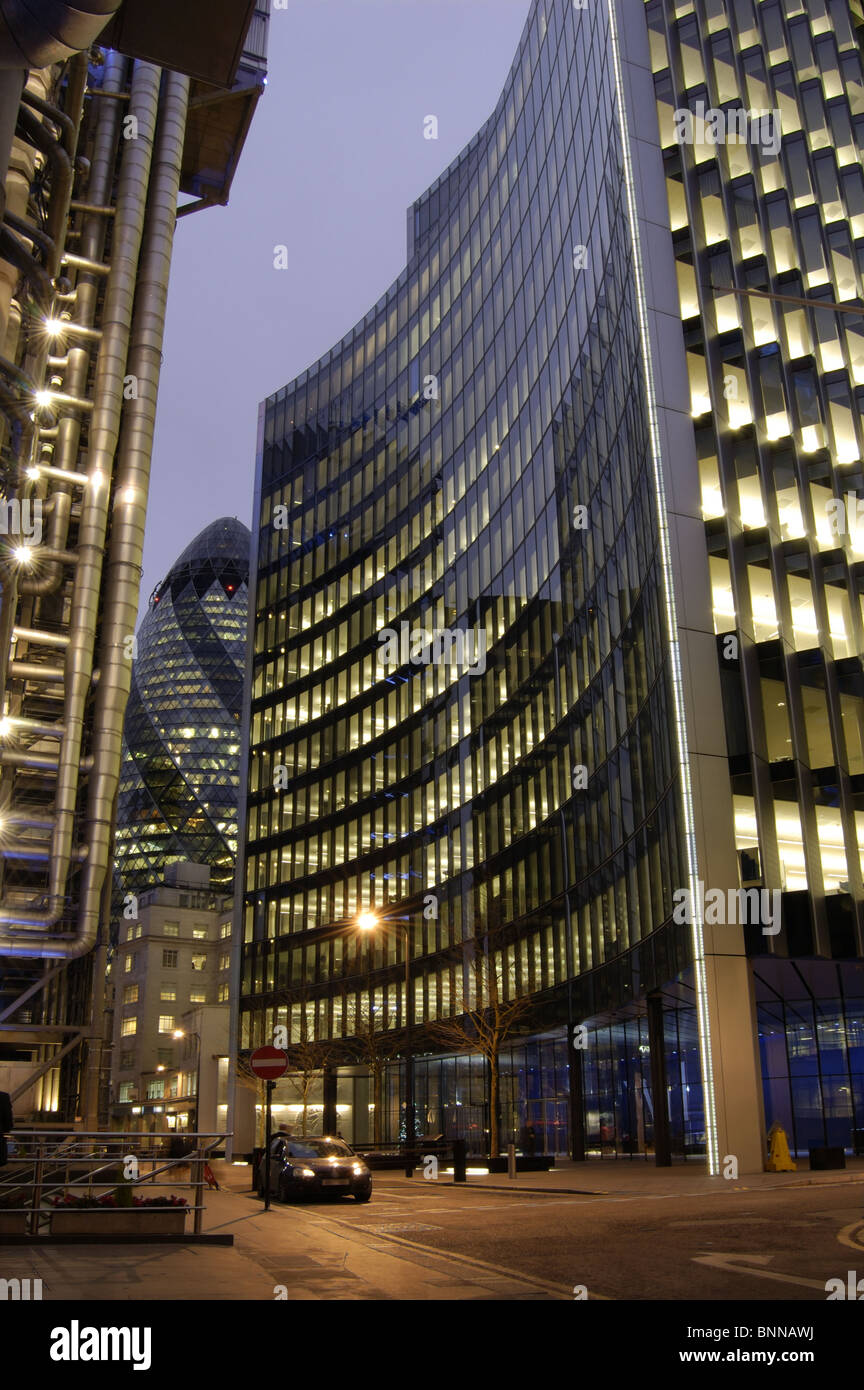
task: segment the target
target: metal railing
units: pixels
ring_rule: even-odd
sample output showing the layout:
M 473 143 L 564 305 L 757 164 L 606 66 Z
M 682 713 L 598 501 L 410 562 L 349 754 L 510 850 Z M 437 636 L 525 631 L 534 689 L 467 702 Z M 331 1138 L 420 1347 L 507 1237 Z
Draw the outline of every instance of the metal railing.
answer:
M 0 1215 L 21 1214 L 27 1218 L 27 1232 L 33 1237 L 50 1224 L 51 1215 L 63 1206 L 51 1199 L 69 1193 L 95 1199 L 117 1190 L 135 1192 L 140 1186 L 149 1189 L 192 1188 L 192 1199 L 180 1210 L 193 1212 L 193 1233 L 200 1236 L 205 1208 L 204 1196 L 212 1181 L 208 1175 L 209 1159 L 230 1135 L 225 1133 L 73 1132 L 52 1133 L 41 1130 L 14 1130 L 6 1136 L 9 1153 L 8 1163 L 0 1169 Z M 88 1206 L 87 1213 L 128 1209 L 120 1203 Z M 173 1174 L 189 1169 L 187 1177 L 171 1179 Z

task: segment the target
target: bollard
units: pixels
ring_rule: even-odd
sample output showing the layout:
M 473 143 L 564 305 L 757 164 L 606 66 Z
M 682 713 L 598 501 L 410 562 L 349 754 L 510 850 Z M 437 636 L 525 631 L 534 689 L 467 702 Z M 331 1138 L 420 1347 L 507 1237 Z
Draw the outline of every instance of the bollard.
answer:
M 44 1152 L 43 1145 L 40 1141 L 36 1149 L 36 1161 L 34 1167 L 34 1182 L 32 1196 L 32 1207 L 29 1219 L 29 1233 L 35 1237 L 38 1233 L 39 1220 L 44 1172 Z
M 465 1139 L 455 1139 L 452 1144 L 453 1150 L 454 1182 L 465 1182 L 467 1176 L 466 1172 L 467 1162 L 467 1145 Z
M 507 1147 L 508 1179 L 515 1180 L 517 1175 L 516 1160 L 516 1155 L 515 1144 L 511 1142 Z
M 195 1174 L 193 1192 L 193 1197 L 195 1204 L 193 1227 L 195 1235 L 201 1234 L 203 1223 L 203 1170 L 206 1159 L 204 1148 L 199 1148 L 198 1152 L 195 1157 L 194 1164 L 190 1166 L 190 1177 L 193 1170 Z

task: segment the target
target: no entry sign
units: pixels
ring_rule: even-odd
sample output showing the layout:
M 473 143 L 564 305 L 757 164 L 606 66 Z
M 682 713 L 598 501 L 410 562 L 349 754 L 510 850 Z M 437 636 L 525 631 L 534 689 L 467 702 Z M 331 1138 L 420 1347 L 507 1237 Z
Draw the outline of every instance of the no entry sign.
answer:
M 253 1052 L 250 1058 L 250 1067 L 254 1074 L 260 1078 L 271 1081 L 275 1080 L 284 1075 L 288 1068 L 288 1059 L 285 1052 L 272 1046 L 264 1046 Z
M 288 1070 L 288 1059 L 284 1051 L 273 1046 L 264 1046 L 254 1051 L 250 1058 L 250 1068 L 256 1076 L 266 1081 L 266 1129 L 264 1163 L 265 1176 L 263 1196 L 265 1210 L 269 1210 L 271 1195 L 271 1150 L 272 1128 L 272 1096 L 275 1081 Z

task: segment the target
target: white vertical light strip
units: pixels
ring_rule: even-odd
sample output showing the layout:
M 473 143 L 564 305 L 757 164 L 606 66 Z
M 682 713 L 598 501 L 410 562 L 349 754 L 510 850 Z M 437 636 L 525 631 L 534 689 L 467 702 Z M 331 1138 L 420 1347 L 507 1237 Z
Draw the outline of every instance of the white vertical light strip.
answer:
M 717 1176 L 720 1170 L 718 1147 L 716 1101 L 711 1050 L 710 1015 L 707 990 L 701 903 L 698 887 L 697 855 L 680 655 L 660 439 L 651 355 L 641 246 L 617 22 L 616 0 L 607 0 L 626 193 L 631 236 L 652 457 L 669 650 L 683 807 L 691 915 L 691 945 L 693 957 L 709 1175 Z

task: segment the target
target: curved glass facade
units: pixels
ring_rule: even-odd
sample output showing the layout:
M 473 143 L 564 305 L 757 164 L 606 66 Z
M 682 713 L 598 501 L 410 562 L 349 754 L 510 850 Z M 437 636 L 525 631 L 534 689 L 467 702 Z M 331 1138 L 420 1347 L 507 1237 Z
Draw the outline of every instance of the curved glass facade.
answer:
M 687 937 L 671 924 L 673 884 L 687 882 L 650 434 L 607 6 L 582 11 L 557 0 L 534 5 L 501 99 L 486 126 L 409 213 L 409 265 L 385 296 L 333 351 L 265 404 L 260 462 L 246 881 L 243 1046 L 259 1041 L 284 1020 L 297 1036 L 303 1009 L 322 1037 L 351 1037 L 370 987 L 376 1008 L 398 1027 L 405 1019 L 401 931 L 375 946 L 372 984 L 358 976 L 357 946 L 329 928 L 368 906 L 405 915 L 413 960 L 415 1024 L 449 1016 L 462 992 L 460 943 L 493 933 L 507 991 L 545 997 L 547 1021 L 562 1022 L 567 982 L 583 977 L 582 1009 L 620 1004 L 687 965 Z M 285 1011 L 278 994 L 303 982 L 311 998 Z
M 115 885 L 121 896 L 161 882 L 165 865 L 180 859 L 211 865 L 211 883 L 230 892 L 236 855 L 241 720 L 248 597 L 249 529 L 234 518 L 222 518 L 205 528 L 189 545 L 151 596 L 149 609 L 139 629 L 125 723 L 115 851 Z
M 864 15 L 856 0 L 764 0 L 703 7 L 648 0 L 645 9 L 687 361 L 722 689 L 736 841 L 743 882 L 782 892 L 782 931 L 749 939 L 757 994 L 766 1122 L 782 1124 L 794 1149 L 846 1144 L 864 1124 L 864 875 L 864 691 L 860 513 L 864 484 L 864 241 Z
M 413 1109 L 422 1129 L 495 1145 L 496 1116 L 511 1137 L 533 1125 L 550 1151 L 706 1154 L 711 1174 L 731 1155 L 744 1171 L 763 1171 L 764 1148 L 754 981 L 747 941 L 771 951 L 784 922 L 745 916 L 748 865 L 738 857 L 711 580 L 688 358 L 703 324 L 682 324 L 683 240 L 670 230 L 664 114 L 657 107 L 662 68 L 657 6 L 534 0 L 512 69 L 491 119 L 408 214 L 408 265 L 393 286 L 332 351 L 262 406 L 253 540 L 245 861 L 237 884 L 242 930 L 238 1049 L 260 1045 L 284 1025 L 289 1041 L 325 1040 L 341 1069 L 324 1090 L 324 1115 L 363 1142 L 367 1108 L 398 1139 Z M 516 1002 L 495 1059 L 478 1044 L 477 1024 Z M 390 1066 L 382 1089 L 378 1056 L 368 1081 L 369 1038 L 387 1034 Z M 358 916 L 371 910 L 378 927 L 364 934 Z

